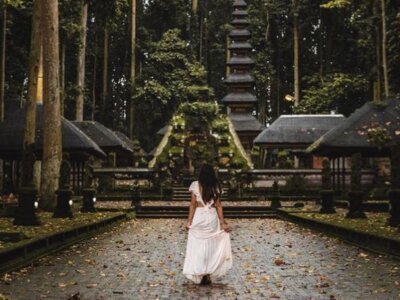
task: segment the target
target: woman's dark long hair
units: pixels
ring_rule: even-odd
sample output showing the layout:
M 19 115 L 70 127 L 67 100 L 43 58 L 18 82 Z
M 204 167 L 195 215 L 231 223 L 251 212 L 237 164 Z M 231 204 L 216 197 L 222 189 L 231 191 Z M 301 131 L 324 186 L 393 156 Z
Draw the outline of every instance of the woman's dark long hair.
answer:
M 200 189 L 203 201 L 207 203 L 211 202 L 212 200 L 216 201 L 220 198 L 221 192 L 221 188 L 217 178 L 216 174 L 212 165 L 208 164 L 203 164 L 200 170 L 198 181 L 200 186 Z

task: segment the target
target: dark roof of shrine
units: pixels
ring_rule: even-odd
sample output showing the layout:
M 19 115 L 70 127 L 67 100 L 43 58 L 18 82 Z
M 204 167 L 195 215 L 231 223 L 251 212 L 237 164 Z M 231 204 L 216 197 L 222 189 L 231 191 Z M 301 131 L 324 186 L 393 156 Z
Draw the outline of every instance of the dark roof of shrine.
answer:
M 257 102 L 257 100 L 256 96 L 248 92 L 239 93 L 237 92 L 235 93 L 230 93 L 225 96 L 221 101 L 225 103 L 239 103 L 246 102 L 244 103 L 251 102 Z
M 244 17 L 248 16 L 248 11 L 246 10 L 234 10 L 232 13 L 233 16 L 236 17 Z
M 316 155 L 327 156 L 350 156 L 354 153 L 359 152 L 366 156 L 385 156 L 389 155 L 390 151 L 389 147 L 396 143 L 400 143 L 400 99 L 391 99 L 381 103 L 368 102 L 358 109 L 339 125 L 328 132 L 321 137 L 306 150 Z M 391 138 L 387 143 L 380 147 L 369 142 L 368 129 L 377 128 L 384 128 L 386 135 Z
M 114 134 L 121 140 L 125 143 L 126 148 L 128 148 L 132 153 L 134 149 L 134 144 L 132 140 L 126 135 L 123 133 L 119 131 L 114 131 Z
M 258 132 L 262 131 L 263 127 L 262 125 L 255 117 L 248 113 L 231 113 L 230 112 L 229 117 L 234 127 L 236 132 Z
M 74 121 L 73 123 L 87 135 L 96 143 L 97 143 L 102 150 L 106 152 L 116 151 L 133 152 L 129 148 L 124 141 L 123 141 L 111 130 L 100 123 L 96 121 Z
M 229 34 L 229 35 L 232 39 L 240 37 L 250 38 L 251 34 L 249 30 L 245 29 L 233 29 Z
M 7 105 L 7 114 L 4 122 L 0 124 L 0 156 L 6 158 L 20 159 L 22 152 L 24 130 L 25 124 L 26 110 L 19 108 L 13 104 Z M 99 157 L 105 157 L 105 153 L 100 149 L 98 145 L 71 122 L 62 117 L 61 121 L 62 131 L 62 140 L 63 150 L 73 155 L 93 155 Z M 37 154 L 40 155 L 43 143 L 42 126 L 42 104 L 37 104 L 36 109 L 36 139 L 35 146 Z
M 233 42 L 229 45 L 228 49 L 231 50 L 250 50 L 252 49 L 252 45 L 248 42 Z
M 247 7 L 247 3 L 243 0 L 235 0 L 233 4 L 233 7 Z
M 252 58 L 245 56 L 243 57 L 233 56 L 228 60 L 227 65 L 231 66 L 242 65 L 254 65 L 255 63 L 255 62 Z
M 254 77 L 249 74 L 232 73 L 228 75 L 228 77 L 223 81 L 227 84 L 246 83 L 253 83 L 255 82 Z
M 247 19 L 243 19 L 235 18 L 229 23 L 232 23 L 230 24 L 234 26 L 238 25 L 243 26 L 241 25 L 246 25 L 246 26 L 250 24 L 250 21 Z
M 255 144 L 261 145 L 267 148 L 305 148 L 315 141 L 328 131 L 333 128 L 342 123 L 345 119 L 343 115 L 282 115 L 277 119 L 268 127 L 261 132 L 254 141 Z

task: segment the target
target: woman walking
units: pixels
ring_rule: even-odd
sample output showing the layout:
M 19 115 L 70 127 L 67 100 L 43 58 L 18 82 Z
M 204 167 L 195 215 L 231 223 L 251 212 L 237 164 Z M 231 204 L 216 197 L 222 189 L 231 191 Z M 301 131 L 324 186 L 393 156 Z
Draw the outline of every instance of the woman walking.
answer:
M 183 273 L 187 278 L 199 284 L 210 284 L 211 281 L 225 274 L 232 266 L 232 259 L 231 246 L 228 226 L 224 219 L 223 210 L 220 197 L 222 192 L 212 165 L 204 164 L 201 168 L 198 180 L 193 182 L 188 190 L 192 192 L 188 219 L 186 227 L 189 231 L 186 255 L 184 264 Z

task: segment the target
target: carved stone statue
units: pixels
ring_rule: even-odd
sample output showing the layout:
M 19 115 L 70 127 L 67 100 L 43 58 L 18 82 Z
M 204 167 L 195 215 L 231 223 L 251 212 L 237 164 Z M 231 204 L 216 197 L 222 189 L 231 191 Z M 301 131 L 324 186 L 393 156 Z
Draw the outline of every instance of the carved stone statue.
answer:
M 93 171 L 94 159 L 91 155 L 85 163 L 84 170 L 84 175 L 83 184 L 84 188 L 93 188 L 94 186 L 94 180 Z
M 354 191 L 359 191 L 361 190 L 362 162 L 362 157 L 361 153 L 356 153 L 352 155 L 351 164 L 351 190 Z
M 323 168 L 322 171 L 322 189 L 325 190 L 330 190 L 331 188 L 331 171 L 330 164 L 329 160 L 325 158 L 322 163 Z
M 72 168 L 70 163 L 68 160 L 68 156 L 66 155 L 65 154 L 64 158 L 61 163 L 60 170 L 59 189 L 70 189 L 71 185 L 70 180 L 71 170 Z

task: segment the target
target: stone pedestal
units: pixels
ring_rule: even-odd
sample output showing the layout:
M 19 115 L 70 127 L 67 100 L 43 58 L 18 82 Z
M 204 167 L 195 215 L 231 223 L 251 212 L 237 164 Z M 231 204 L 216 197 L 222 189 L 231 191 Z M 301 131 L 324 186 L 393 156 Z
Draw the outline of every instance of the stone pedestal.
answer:
M 272 188 L 271 206 L 271 208 L 275 209 L 283 207 L 282 206 L 280 200 L 280 195 L 278 182 L 276 181 L 274 181 Z
M 320 193 L 320 200 L 321 204 L 320 213 L 328 214 L 332 214 L 336 213 L 335 206 L 334 208 L 334 203 L 333 194 L 334 194 L 333 190 L 321 190 Z
M 131 196 L 132 201 L 131 203 L 132 207 L 134 207 L 137 212 L 140 209 L 141 205 L 141 196 L 140 191 L 139 189 L 135 190 L 137 189 L 133 190 L 132 189 Z
M 388 220 L 389 225 L 394 227 L 400 225 L 400 189 L 391 189 L 388 194 L 389 198 L 390 206 L 390 211 L 389 209 L 390 216 Z
M 278 195 L 273 195 L 271 198 L 271 208 L 275 209 L 283 207 L 282 206 L 280 200 L 280 196 Z
M 94 200 L 93 200 L 96 194 L 96 190 L 91 188 L 87 188 L 82 190 L 83 200 L 83 206 L 82 204 L 81 212 L 85 213 L 92 212 L 96 212 L 96 210 L 94 206 Z
M 73 216 L 70 204 L 71 197 L 73 193 L 70 189 L 61 189 L 56 192 L 57 194 L 57 205 L 53 215 L 54 218 L 73 218 Z
M 349 210 L 347 214 L 346 213 L 346 218 L 366 218 L 366 216 L 364 212 L 363 211 L 363 199 L 364 193 L 361 191 L 350 191 L 348 195 L 349 195 Z
M 13 224 L 15 225 L 32 226 L 36 226 L 41 225 L 41 223 L 35 212 L 35 203 L 37 195 L 37 190 L 33 187 L 24 187 L 19 190 L 19 195 L 18 206 Z

